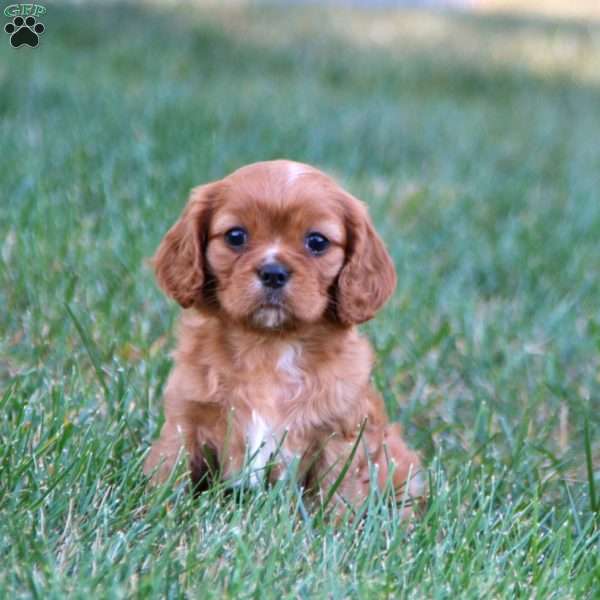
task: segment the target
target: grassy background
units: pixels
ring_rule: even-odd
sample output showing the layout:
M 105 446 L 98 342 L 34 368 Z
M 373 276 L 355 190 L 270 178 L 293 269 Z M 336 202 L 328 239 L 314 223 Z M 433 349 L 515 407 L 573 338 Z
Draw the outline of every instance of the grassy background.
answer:
M 185 10 L 161 3 L 72 7 L 51 4 L 43 20 L 47 29 L 37 50 L 0 45 L 0 336 L 0 595 L 23 597 L 310 597 L 410 597 L 583 598 L 599 593 L 600 572 L 598 523 L 593 514 L 599 499 L 600 445 L 600 23 L 544 18 L 381 10 L 372 12 L 236 5 Z M 400 282 L 392 302 L 366 329 L 379 353 L 375 378 L 393 416 L 404 423 L 410 443 L 421 450 L 431 470 L 432 499 L 426 516 L 409 532 L 375 496 L 364 522 L 335 529 L 306 513 L 293 485 L 231 497 L 218 487 L 194 501 L 180 485 L 149 492 L 140 474 L 140 464 L 159 427 L 161 393 L 168 371 L 176 307 L 159 293 L 144 262 L 179 212 L 191 186 L 218 177 L 243 164 L 279 156 L 313 163 L 338 176 L 355 194 L 366 200 L 395 260 Z

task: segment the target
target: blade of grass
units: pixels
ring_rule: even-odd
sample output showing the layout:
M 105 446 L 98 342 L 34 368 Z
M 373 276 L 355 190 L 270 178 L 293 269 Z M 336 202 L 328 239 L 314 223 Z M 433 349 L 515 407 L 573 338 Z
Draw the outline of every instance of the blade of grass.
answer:
M 70 307 L 68 303 L 64 303 L 64 307 L 69 317 L 72 321 L 86 350 L 95 371 L 98 380 L 105 394 L 107 399 L 109 395 L 109 389 L 105 379 L 105 375 L 101 368 L 97 348 L 91 337 L 88 334 Z
M 589 491 L 590 507 L 592 512 L 597 513 L 598 511 L 597 499 L 595 486 L 594 473 L 592 458 L 591 438 L 590 434 L 589 419 L 586 415 L 584 422 L 584 441 L 586 461 L 588 482 Z
M 323 509 L 324 511 L 339 488 L 351 465 L 363 435 L 366 424 L 366 420 L 363 420 L 361 425 L 355 442 L 349 455 L 336 479 L 333 484 L 329 489 L 323 504 Z

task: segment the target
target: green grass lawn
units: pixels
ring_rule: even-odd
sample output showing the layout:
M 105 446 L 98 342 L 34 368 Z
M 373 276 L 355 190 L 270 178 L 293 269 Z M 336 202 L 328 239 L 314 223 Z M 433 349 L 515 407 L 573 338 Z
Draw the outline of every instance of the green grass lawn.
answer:
M 598 598 L 600 582 L 600 24 L 427 12 L 288 10 L 255 6 L 186 10 L 163 4 L 68 8 L 49 3 L 40 47 L 11 49 L 5 33 L 0 45 L 0 592 L 2 598 L 248 597 L 265 598 Z M 184 491 L 183 475 L 169 488 L 148 490 L 140 466 L 161 422 L 161 394 L 169 369 L 177 307 L 158 291 L 146 261 L 180 210 L 191 186 L 219 177 L 245 163 L 278 157 L 307 161 L 332 173 L 367 203 L 397 265 L 399 284 L 393 300 L 365 330 L 377 348 L 376 382 L 393 417 L 403 422 L 409 443 L 421 451 L 429 468 L 432 495 L 425 516 L 410 531 L 374 496 L 363 521 L 335 527 L 306 510 L 293 484 L 232 496 L 218 486 L 196 500 Z

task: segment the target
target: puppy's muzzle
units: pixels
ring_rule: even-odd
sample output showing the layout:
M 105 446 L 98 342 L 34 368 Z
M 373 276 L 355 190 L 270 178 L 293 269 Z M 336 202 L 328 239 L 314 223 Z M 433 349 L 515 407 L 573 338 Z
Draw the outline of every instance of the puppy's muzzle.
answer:
M 291 271 L 279 262 L 272 262 L 266 264 L 259 268 L 257 274 L 263 286 L 272 289 L 279 289 L 285 286 L 291 276 Z

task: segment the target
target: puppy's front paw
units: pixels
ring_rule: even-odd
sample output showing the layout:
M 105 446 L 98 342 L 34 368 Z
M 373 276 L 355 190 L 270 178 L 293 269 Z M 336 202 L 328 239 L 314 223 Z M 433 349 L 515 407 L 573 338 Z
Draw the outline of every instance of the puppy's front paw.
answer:
M 143 471 L 146 476 L 150 477 L 150 483 L 153 485 L 160 485 L 167 481 L 177 461 L 177 454 L 173 457 L 163 452 L 163 448 L 159 441 L 153 445 L 144 463 Z
M 396 424 L 389 424 L 385 429 L 382 446 L 374 461 L 377 467 L 379 488 L 383 489 L 391 481 L 399 502 L 404 502 L 407 507 L 421 504 L 427 495 L 426 479 L 421 466 L 419 455 L 407 447 L 402 437 L 400 425 Z

